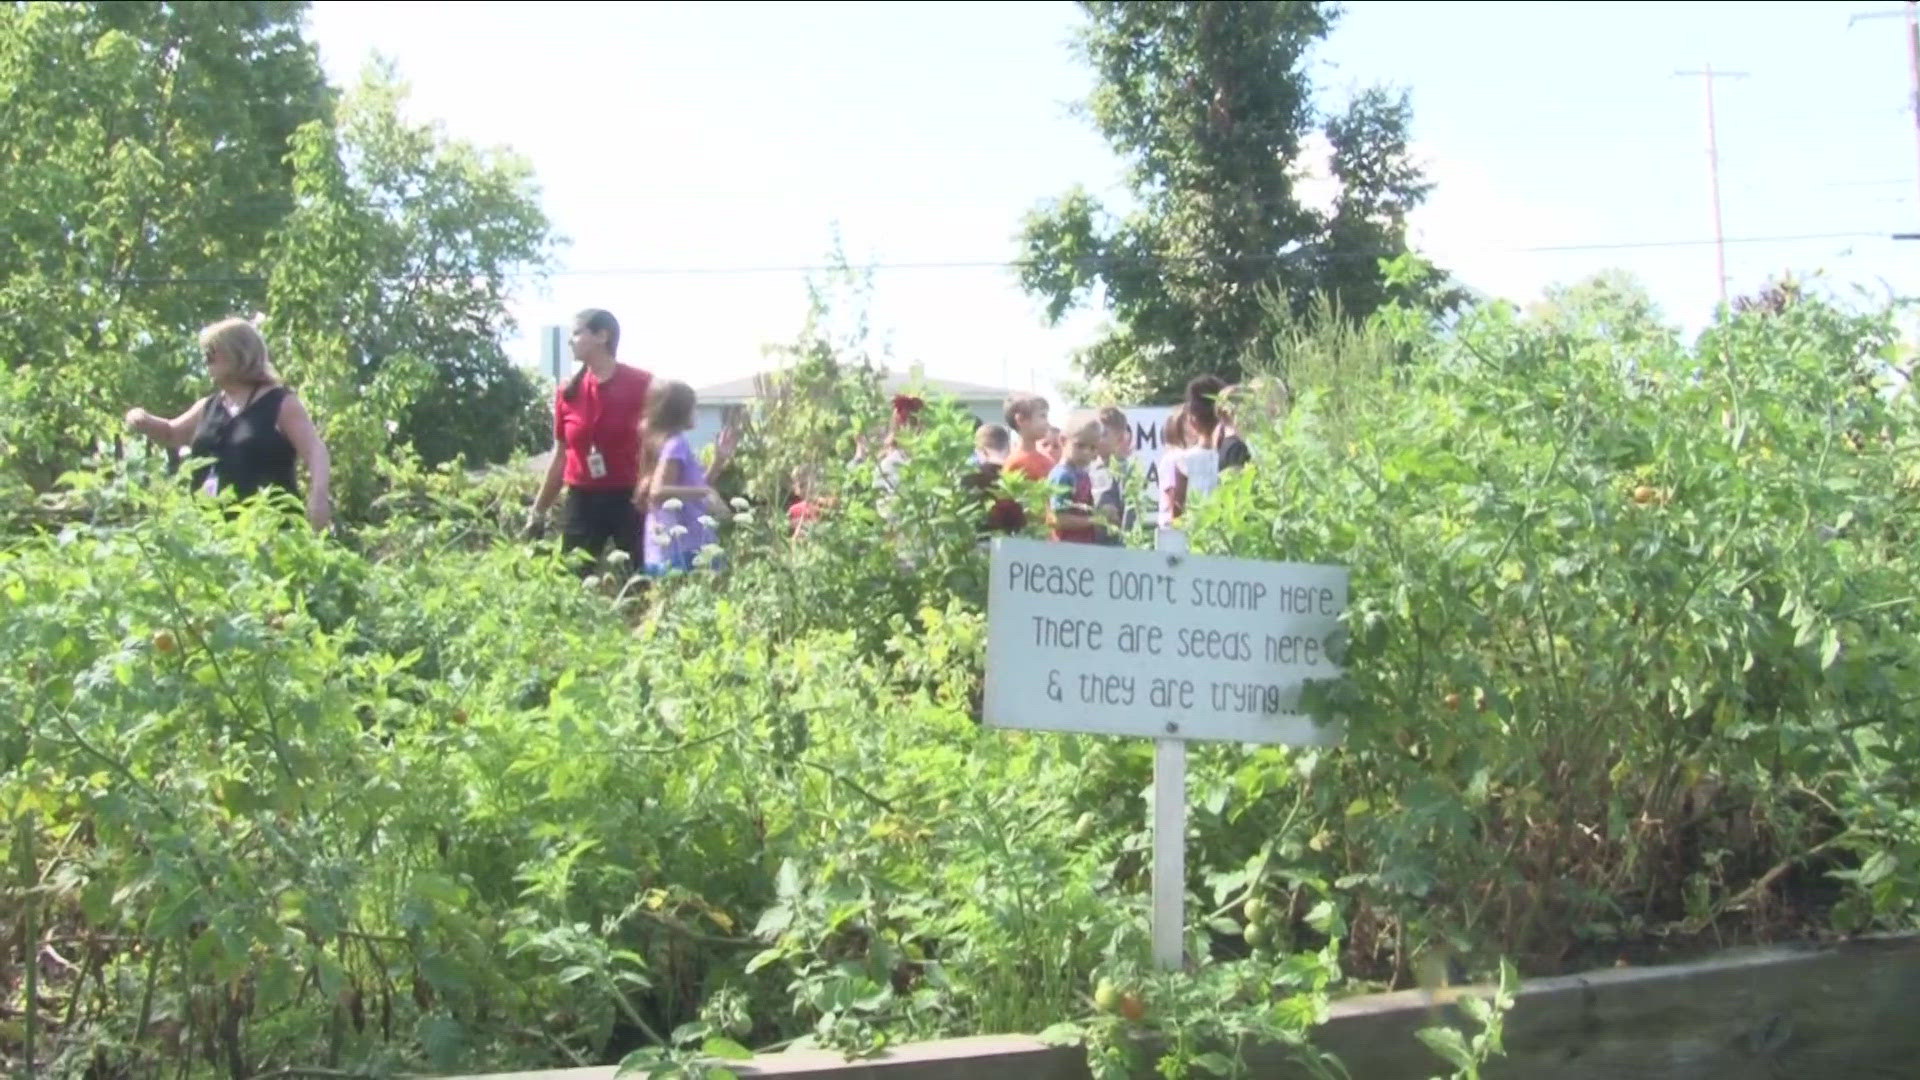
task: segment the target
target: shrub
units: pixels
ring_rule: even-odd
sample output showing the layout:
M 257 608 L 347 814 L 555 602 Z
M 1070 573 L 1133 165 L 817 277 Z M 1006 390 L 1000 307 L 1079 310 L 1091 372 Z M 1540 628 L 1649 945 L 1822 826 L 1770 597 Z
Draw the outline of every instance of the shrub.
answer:
M 1198 744 L 1189 771 L 1192 974 L 1145 972 L 1150 751 L 1145 742 L 982 729 L 975 714 L 986 638 L 978 497 L 961 483 L 969 424 L 951 404 L 932 405 L 892 489 L 866 464 L 822 456 L 830 512 L 797 541 L 768 506 L 725 528 L 728 569 L 649 583 L 570 575 L 550 544 L 509 539 L 534 476 L 388 462 L 373 512 L 342 543 L 313 536 L 281 508 L 215 508 L 188 496 L 151 461 L 70 477 L 60 523 L 21 525 L 0 553 L 0 743 L 0 920 L 49 949 L 33 992 L 0 967 L 0 1054 L 18 1061 L 29 1016 L 49 1075 L 142 1072 L 162 1062 L 243 1076 L 264 1068 L 449 1072 L 619 1060 L 662 1068 L 800 1039 L 860 1054 L 901 1039 L 1024 1029 L 1085 1043 L 1101 1075 L 1120 1075 L 1143 1026 L 1167 1035 L 1164 1070 L 1233 1068 L 1246 1038 L 1300 1048 L 1336 991 L 1407 982 L 1454 959 L 1491 979 L 1498 954 L 1536 972 L 1668 937 L 1789 934 L 1816 916 L 1844 929 L 1910 924 L 1920 891 L 1915 805 L 1915 405 L 1871 385 L 1892 340 L 1889 319 L 1799 300 L 1744 315 L 1690 348 L 1645 326 L 1482 308 L 1444 336 L 1384 311 L 1365 335 L 1288 338 L 1326 354 L 1296 368 L 1292 406 L 1251 422 L 1255 459 L 1194 514 L 1197 547 L 1244 557 L 1340 562 L 1352 573 L 1348 679 L 1318 703 L 1349 735 L 1337 751 Z M 1497 1002 L 1483 1040 L 1433 1039 L 1463 1061 L 1497 1048 Z M 821 369 L 824 392 L 854 400 L 864 373 Z M 1341 363 L 1347 345 L 1371 349 L 1364 374 Z

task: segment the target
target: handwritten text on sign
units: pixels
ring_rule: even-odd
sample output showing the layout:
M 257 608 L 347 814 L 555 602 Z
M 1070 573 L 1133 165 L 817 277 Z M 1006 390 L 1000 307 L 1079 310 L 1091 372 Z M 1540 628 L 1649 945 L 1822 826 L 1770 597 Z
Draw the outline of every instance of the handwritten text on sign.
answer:
M 993 545 L 985 706 L 985 722 L 1000 727 L 1269 743 L 1324 744 L 1338 737 L 1298 711 L 1305 681 L 1340 677 L 1334 644 L 1347 598 L 1347 574 L 1343 567 L 1256 561 L 1002 538 Z

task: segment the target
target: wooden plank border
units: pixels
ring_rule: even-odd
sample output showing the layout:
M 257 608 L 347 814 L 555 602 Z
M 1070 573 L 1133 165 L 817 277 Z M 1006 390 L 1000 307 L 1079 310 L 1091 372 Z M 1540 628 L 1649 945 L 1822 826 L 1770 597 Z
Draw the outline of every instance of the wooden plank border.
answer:
M 1920 1077 L 1920 933 L 1865 938 L 1829 946 L 1777 946 L 1736 951 L 1697 962 L 1646 968 L 1620 968 L 1528 981 L 1518 990 L 1503 1033 L 1507 1054 L 1485 1071 L 1489 1080 L 1553 1077 L 1557 1080 L 1739 1080 L 1763 1077 Z M 762 1056 L 733 1069 L 741 1077 L 804 1077 L 810 1080 L 969 1080 L 986 1077 L 1086 1080 L 1083 1050 L 1046 1045 L 1029 1036 L 972 1037 L 904 1045 L 876 1058 L 850 1062 L 830 1051 L 798 1051 Z M 1444 1071 L 1441 1062 L 1416 1039 L 1417 1030 L 1454 1015 L 1417 990 L 1344 999 L 1333 1004 L 1329 1021 L 1314 1032 L 1314 1045 L 1338 1055 L 1355 1080 L 1425 1080 Z M 611 1066 L 492 1075 L 486 1080 L 612 1080 Z M 1287 1078 L 1305 1076 L 1278 1047 L 1252 1052 L 1248 1062 L 1256 1076 Z

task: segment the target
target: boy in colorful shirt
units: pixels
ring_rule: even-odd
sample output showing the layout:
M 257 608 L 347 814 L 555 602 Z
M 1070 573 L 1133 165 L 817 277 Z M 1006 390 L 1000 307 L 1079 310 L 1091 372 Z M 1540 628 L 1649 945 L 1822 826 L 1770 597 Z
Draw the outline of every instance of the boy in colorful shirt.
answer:
M 1053 489 L 1049 502 L 1049 518 L 1052 539 L 1065 542 L 1100 543 L 1105 531 L 1093 504 L 1093 488 L 1089 467 L 1099 454 L 1102 442 L 1102 428 L 1097 416 L 1076 417 L 1066 432 L 1062 461 L 1049 473 L 1048 480 Z
M 1057 462 L 1041 448 L 1050 431 L 1048 401 L 1036 395 L 1024 394 L 1010 397 L 1005 408 L 1005 418 L 1017 445 L 1004 464 L 1006 473 L 1017 473 L 1036 481 L 1046 478 Z

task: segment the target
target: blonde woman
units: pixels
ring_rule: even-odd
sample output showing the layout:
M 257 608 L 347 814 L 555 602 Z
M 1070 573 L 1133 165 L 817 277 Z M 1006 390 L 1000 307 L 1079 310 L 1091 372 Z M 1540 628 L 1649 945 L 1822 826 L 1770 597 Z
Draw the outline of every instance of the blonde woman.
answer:
M 279 488 L 300 497 L 296 460 L 305 465 L 310 479 L 305 501 L 307 519 L 316 531 L 325 531 L 331 520 L 329 455 L 304 405 L 282 384 L 270 361 L 267 345 L 256 327 L 245 319 L 231 318 L 206 327 L 200 334 L 202 354 L 214 391 L 171 420 L 155 416 L 136 406 L 125 417 L 128 428 L 168 448 L 186 448 L 190 456 L 212 460 L 193 475 L 194 484 L 210 493 L 230 490 L 246 498 L 265 488 Z

